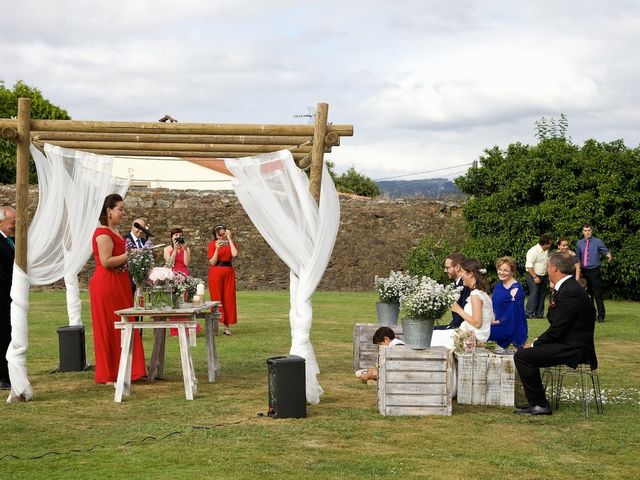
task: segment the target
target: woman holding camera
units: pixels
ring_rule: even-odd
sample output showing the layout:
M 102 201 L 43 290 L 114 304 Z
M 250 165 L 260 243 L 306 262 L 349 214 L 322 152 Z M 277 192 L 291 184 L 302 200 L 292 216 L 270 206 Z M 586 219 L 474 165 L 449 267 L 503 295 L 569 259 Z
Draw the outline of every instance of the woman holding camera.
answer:
M 214 240 L 208 244 L 208 257 L 210 265 L 208 277 L 209 281 L 209 285 L 210 297 L 212 301 L 220 301 L 222 304 L 222 315 L 220 320 L 224 325 L 223 334 L 230 336 L 231 332 L 229 326 L 237 323 L 236 296 L 236 281 L 235 272 L 232 266 L 232 259 L 238 256 L 238 250 L 231 238 L 231 231 L 227 229 L 224 225 L 216 225 L 213 229 Z
M 166 263 L 170 265 L 173 271 L 182 273 L 188 277 L 190 274 L 188 268 L 190 261 L 191 253 L 190 248 L 185 239 L 181 228 L 177 227 L 170 230 L 171 240 L 171 245 L 166 246 L 164 249 L 164 256 Z
M 176 227 L 170 230 L 171 240 L 171 245 L 166 246 L 164 249 L 164 256 L 166 264 L 171 266 L 172 270 L 183 274 L 190 277 L 190 273 L 188 269 L 191 253 L 190 248 L 184 237 L 182 229 L 178 227 Z M 178 332 L 177 328 L 170 328 L 170 336 L 177 336 Z M 201 329 L 200 324 L 197 324 L 196 333 L 200 333 Z M 177 317 L 175 318 L 171 318 L 171 320 L 183 320 L 184 318 Z

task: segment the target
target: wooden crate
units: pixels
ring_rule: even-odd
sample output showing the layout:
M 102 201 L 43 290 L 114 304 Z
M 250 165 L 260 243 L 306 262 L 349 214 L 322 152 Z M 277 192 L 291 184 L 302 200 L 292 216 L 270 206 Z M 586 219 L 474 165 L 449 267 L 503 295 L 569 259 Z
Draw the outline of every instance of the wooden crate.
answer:
M 441 347 L 435 347 L 424 350 L 414 350 L 405 346 L 380 346 L 379 351 L 379 364 L 377 390 L 377 396 L 379 412 L 384 416 L 405 415 L 421 416 L 428 415 L 450 416 L 452 411 L 451 388 L 453 361 L 452 350 Z
M 461 404 L 476 404 L 514 406 L 515 391 L 514 387 L 515 377 L 515 367 L 513 355 L 497 355 L 484 349 L 476 349 L 475 353 L 455 353 L 458 363 L 457 392 L 457 402 Z
M 353 338 L 353 371 L 372 368 L 376 365 L 378 354 L 378 346 L 373 344 L 373 336 L 376 330 L 383 326 L 388 326 L 393 330 L 397 338 L 402 339 L 402 325 L 384 325 L 376 323 L 372 324 L 366 324 L 358 323 L 354 325 Z

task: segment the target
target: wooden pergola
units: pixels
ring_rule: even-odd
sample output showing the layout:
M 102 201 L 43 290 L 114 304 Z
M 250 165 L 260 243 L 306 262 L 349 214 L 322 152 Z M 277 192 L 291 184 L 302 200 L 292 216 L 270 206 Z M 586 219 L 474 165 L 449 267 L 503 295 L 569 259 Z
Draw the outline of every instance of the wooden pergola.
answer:
M 195 123 L 127 122 L 56 120 L 31 120 L 30 115 L 31 99 L 19 98 L 17 119 L 0 119 L 0 129 L 3 139 L 17 142 L 16 197 L 16 222 L 15 263 L 27 273 L 28 193 L 28 163 L 30 142 L 40 148 L 46 143 L 99 154 L 117 156 L 190 157 L 215 158 L 245 157 L 289 148 L 299 168 L 310 169 L 310 191 L 317 203 L 319 199 L 324 154 L 340 144 L 340 136 L 353 136 L 353 125 L 328 125 L 328 103 L 318 103 L 314 125 L 207 124 Z

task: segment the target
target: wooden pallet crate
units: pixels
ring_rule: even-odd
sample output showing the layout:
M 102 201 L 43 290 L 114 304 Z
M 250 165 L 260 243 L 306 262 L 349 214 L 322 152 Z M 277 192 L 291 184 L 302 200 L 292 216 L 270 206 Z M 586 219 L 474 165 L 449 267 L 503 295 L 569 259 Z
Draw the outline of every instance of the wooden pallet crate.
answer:
M 414 350 L 405 346 L 380 346 L 379 351 L 379 364 L 377 390 L 378 407 L 381 414 L 386 416 L 403 415 L 419 416 L 432 415 L 450 416 L 452 412 L 451 389 L 453 358 L 452 350 L 441 347 L 435 347 L 424 350 Z
M 402 339 L 403 337 L 401 325 L 384 325 L 376 323 L 357 323 L 354 325 L 353 338 L 353 372 L 362 369 L 368 369 L 376 366 L 378 355 L 378 346 L 372 343 L 373 336 L 376 330 L 383 326 L 388 326 L 393 330 L 397 338 Z
M 513 406 L 515 394 L 515 367 L 513 355 L 498 355 L 484 349 L 476 349 L 475 353 L 455 353 L 458 365 L 457 392 L 457 402 L 461 404 L 476 404 Z

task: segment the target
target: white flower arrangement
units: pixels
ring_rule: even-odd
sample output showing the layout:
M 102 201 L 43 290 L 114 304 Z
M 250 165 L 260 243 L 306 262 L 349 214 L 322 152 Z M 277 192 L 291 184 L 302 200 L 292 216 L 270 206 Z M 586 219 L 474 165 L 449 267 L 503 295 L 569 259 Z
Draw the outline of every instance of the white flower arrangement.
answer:
M 417 276 L 412 276 L 408 274 L 401 272 L 392 271 L 388 277 L 379 277 L 376 275 L 374 279 L 374 285 L 379 296 L 380 302 L 385 303 L 400 303 L 402 297 L 409 293 L 418 285 L 419 281 Z
M 423 276 L 411 292 L 401 297 L 400 302 L 402 313 L 404 317 L 422 320 L 437 320 L 449 309 L 451 305 L 457 301 L 461 293 L 462 287 L 455 287 L 453 284 L 445 286 L 430 278 Z
M 149 274 L 148 279 L 151 283 L 155 285 L 161 283 L 166 284 L 170 284 L 174 279 L 174 272 L 170 268 L 164 267 L 154 267 Z

